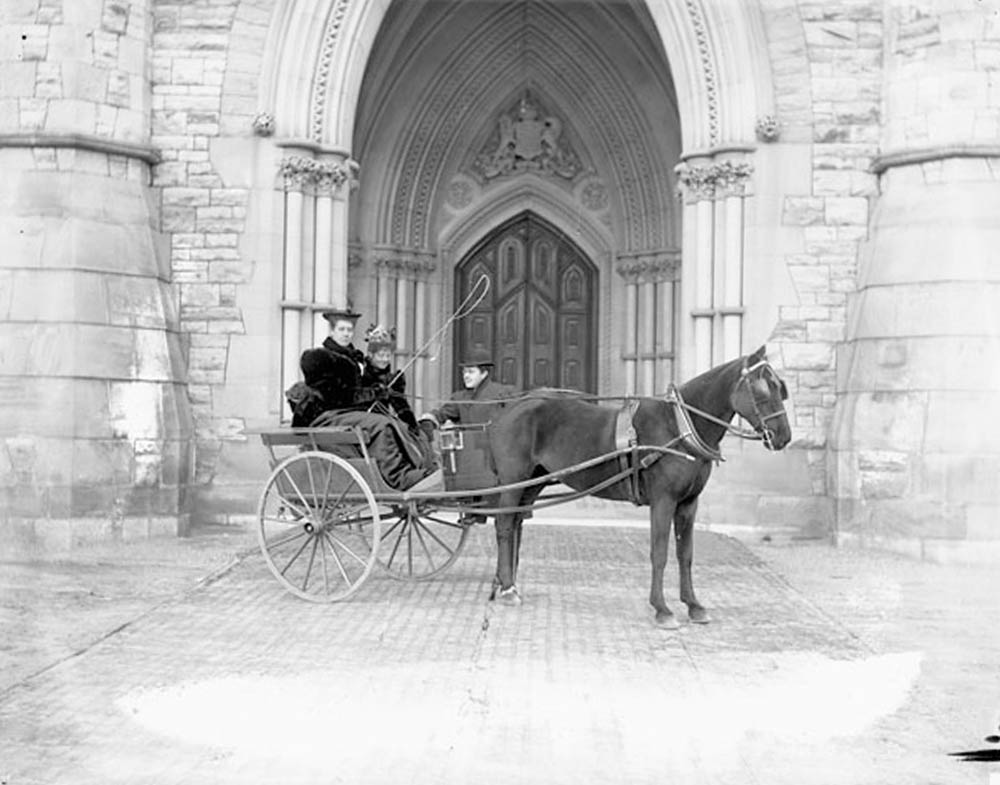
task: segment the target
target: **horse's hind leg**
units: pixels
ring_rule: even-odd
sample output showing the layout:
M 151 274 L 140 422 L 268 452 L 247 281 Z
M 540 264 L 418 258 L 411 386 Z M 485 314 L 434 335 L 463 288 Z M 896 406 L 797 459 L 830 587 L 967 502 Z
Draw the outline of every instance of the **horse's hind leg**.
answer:
M 665 602 L 663 594 L 663 575 L 668 553 L 670 529 L 675 507 L 674 502 L 668 498 L 652 501 L 650 508 L 651 534 L 650 553 L 652 569 L 650 593 L 649 600 L 655 611 L 655 618 L 658 625 L 670 629 L 677 629 L 679 625 L 676 618 Z
M 694 523 L 697 506 L 697 497 L 677 505 L 674 515 L 674 529 L 676 541 L 676 553 L 678 561 L 680 600 L 687 605 L 689 619 L 696 623 L 708 623 L 710 619 L 709 614 L 697 599 L 693 588 L 692 573 L 694 541 Z

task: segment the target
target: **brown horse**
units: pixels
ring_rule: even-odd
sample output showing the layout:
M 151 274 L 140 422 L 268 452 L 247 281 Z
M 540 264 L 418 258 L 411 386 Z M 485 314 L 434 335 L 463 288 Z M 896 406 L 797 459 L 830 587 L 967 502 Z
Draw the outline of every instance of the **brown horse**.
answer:
M 663 573 L 667 558 L 671 522 L 675 528 L 681 599 L 692 622 L 707 623 L 710 616 L 696 598 L 692 583 L 693 527 L 698 498 L 709 478 L 713 463 L 722 459 L 717 447 L 727 431 L 762 440 L 768 449 L 781 450 L 792 437 L 783 402 L 787 397 L 787 387 L 767 362 L 763 345 L 758 351 L 716 367 L 671 390 L 664 399 L 641 398 L 631 420 L 638 445 L 668 449 L 639 449 L 638 484 L 626 477 L 592 493 L 602 498 L 636 501 L 650 506 L 652 579 L 649 600 L 655 610 L 657 623 L 668 628 L 679 624 L 663 598 Z M 538 394 L 510 408 L 492 425 L 491 442 L 498 478 L 503 487 L 573 467 L 613 451 L 617 410 L 576 397 Z M 497 569 L 492 597 L 506 604 L 520 604 L 516 583 L 523 512 L 496 515 Z M 571 473 L 560 480 L 577 491 L 591 490 L 622 471 L 617 457 Z M 538 484 L 500 492 L 498 508 L 530 508 L 544 486 Z M 742 432 L 729 423 L 737 412 L 751 425 L 755 433 Z

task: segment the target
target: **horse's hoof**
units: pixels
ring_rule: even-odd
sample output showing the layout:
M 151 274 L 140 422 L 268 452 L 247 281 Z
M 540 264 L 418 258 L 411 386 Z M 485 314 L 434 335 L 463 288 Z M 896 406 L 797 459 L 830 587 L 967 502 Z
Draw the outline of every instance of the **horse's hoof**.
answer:
M 656 625 L 663 629 L 675 630 L 680 628 L 680 624 L 674 614 L 670 612 L 666 612 L 658 611 L 656 614 Z
M 512 586 L 507 589 L 500 589 L 496 594 L 496 601 L 502 605 L 514 607 L 522 605 L 522 600 L 516 587 Z
M 705 608 L 701 606 L 693 606 L 688 608 L 688 618 L 693 623 L 702 624 L 706 624 L 711 621 L 711 617 Z

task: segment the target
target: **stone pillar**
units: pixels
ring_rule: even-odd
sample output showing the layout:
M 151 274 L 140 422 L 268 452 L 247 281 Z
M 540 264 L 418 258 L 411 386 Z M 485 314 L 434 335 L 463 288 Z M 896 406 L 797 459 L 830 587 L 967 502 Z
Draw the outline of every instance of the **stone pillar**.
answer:
M 148 187 L 158 154 L 150 145 L 149 43 L 152 23 L 150 3 L 77 0 L 71 3 L 21 2 L 4 23 L 24 30 L 0 63 L 0 258 L 0 517 L 0 549 L 22 546 L 60 552 L 88 540 L 126 539 L 184 532 L 189 521 L 193 428 L 186 388 L 186 359 L 180 335 L 166 243 L 159 231 L 158 196 Z
M 662 394 L 673 379 L 675 348 L 673 343 L 674 327 L 674 288 L 679 268 L 678 253 L 674 251 L 661 251 L 644 254 L 623 254 L 618 257 L 615 270 L 625 281 L 625 319 L 627 344 L 624 348 L 623 357 L 626 373 L 624 394 L 648 396 Z
M 837 400 L 831 442 L 831 487 L 837 503 L 838 540 L 886 546 L 934 559 L 996 560 L 1000 553 L 1000 435 L 996 412 L 1000 410 L 1000 269 L 995 259 L 1000 242 L 1000 149 L 996 143 L 1000 105 L 983 100 L 996 88 L 989 82 L 1000 57 L 997 19 L 972 3 L 964 10 L 926 12 L 909 5 L 888 6 L 882 151 L 872 167 L 880 176 L 880 192 L 861 259 L 857 290 L 849 302 L 847 338 L 837 353 Z
M 681 336 L 681 377 L 687 379 L 740 355 L 742 351 L 744 239 L 744 205 L 752 164 L 742 159 L 748 150 L 741 148 L 725 148 L 708 155 L 687 158 L 675 169 L 683 190 L 684 242 L 680 330 Z
M 328 335 L 328 326 L 321 314 L 332 307 L 343 307 L 349 303 L 348 288 L 347 195 L 354 165 L 342 152 L 329 150 L 313 143 L 292 140 L 277 143 L 288 152 L 278 164 L 283 191 L 283 287 L 281 304 L 282 312 L 282 389 L 287 389 L 299 376 L 299 357 L 305 348 L 321 343 Z
M 427 395 L 426 385 L 429 377 L 427 366 L 437 348 L 433 340 L 429 346 L 432 326 L 442 327 L 443 320 L 436 303 L 432 301 L 434 287 L 428 286 L 428 279 L 437 270 L 437 264 L 432 254 L 422 251 L 394 251 L 386 249 L 381 256 L 376 257 L 375 266 L 378 285 L 376 311 L 382 324 L 396 329 L 397 342 L 394 359 L 394 369 L 405 369 L 408 395 L 420 397 Z

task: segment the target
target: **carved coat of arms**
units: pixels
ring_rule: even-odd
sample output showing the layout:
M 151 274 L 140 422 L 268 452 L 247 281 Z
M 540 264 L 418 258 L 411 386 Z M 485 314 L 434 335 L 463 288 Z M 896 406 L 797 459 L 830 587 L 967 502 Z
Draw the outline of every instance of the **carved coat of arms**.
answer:
M 474 168 L 487 179 L 525 171 L 535 171 L 571 179 L 580 171 L 581 165 L 577 156 L 561 139 L 562 123 L 554 114 L 539 119 L 538 110 L 526 95 L 521 101 L 516 114 L 502 114 L 498 121 L 498 140 L 480 153 L 474 163 Z

